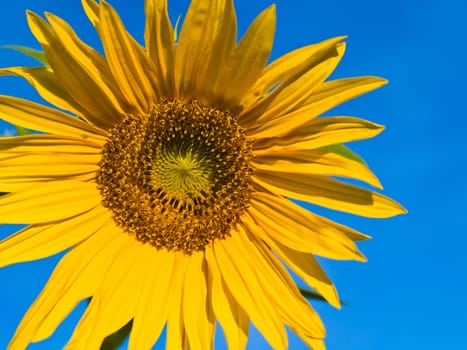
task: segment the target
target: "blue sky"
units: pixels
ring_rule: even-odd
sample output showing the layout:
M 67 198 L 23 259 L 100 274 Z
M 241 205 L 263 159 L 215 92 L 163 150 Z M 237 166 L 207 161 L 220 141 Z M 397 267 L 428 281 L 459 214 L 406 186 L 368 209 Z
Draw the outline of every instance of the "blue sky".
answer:
M 400 201 L 409 211 L 408 215 L 385 220 L 372 220 L 310 207 L 320 213 L 373 236 L 372 240 L 362 243 L 360 247 L 369 259 L 368 264 L 320 260 L 336 284 L 342 298 L 352 305 L 336 310 L 325 304 L 314 302 L 328 329 L 327 345 L 330 350 L 459 349 L 467 347 L 464 333 L 467 328 L 467 264 L 464 257 L 467 234 L 464 223 L 467 194 L 465 172 L 467 159 L 466 132 L 465 84 L 467 73 L 464 65 L 467 28 L 465 23 L 466 3 L 459 0 L 322 1 L 277 0 L 278 21 L 273 59 L 295 48 L 338 35 L 349 35 L 346 56 L 334 74 L 334 78 L 364 75 L 377 75 L 389 79 L 389 85 L 337 108 L 330 114 L 359 116 L 386 125 L 387 129 L 377 138 L 352 144 L 353 149 L 363 156 L 385 186 L 384 193 Z M 0 349 L 5 348 L 24 312 L 42 288 L 59 257 L 55 256 L 44 260 L 12 266 L 0 270 Z M 38 47 L 27 27 L 24 13 L 26 9 L 55 12 L 69 21 L 86 42 L 98 46 L 97 37 L 85 17 L 79 0 L 23 0 L 2 3 L 0 15 L 0 44 L 15 44 Z M 141 41 L 144 26 L 143 1 L 116 0 L 110 2 L 120 11 L 130 31 Z M 241 34 L 259 11 L 271 4 L 271 0 L 236 0 L 236 6 Z M 31 346 L 30 349 L 58 349 L 63 346 L 83 308 L 79 307 L 50 340 Z M 18 78 L 0 78 L 0 94 L 15 95 L 39 101 L 32 88 Z M 3 49 L 0 53 L 0 66 L 33 65 L 33 60 Z M 168 0 L 172 19 L 185 11 L 188 1 Z M 261 337 L 253 333 L 249 349 L 267 348 Z M 2 226 L 0 230 L 0 237 L 5 237 L 16 229 L 10 226 Z M 295 337 L 291 337 L 290 349 L 305 349 Z M 12 130 L 6 124 L 0 124 L 0 129 Z

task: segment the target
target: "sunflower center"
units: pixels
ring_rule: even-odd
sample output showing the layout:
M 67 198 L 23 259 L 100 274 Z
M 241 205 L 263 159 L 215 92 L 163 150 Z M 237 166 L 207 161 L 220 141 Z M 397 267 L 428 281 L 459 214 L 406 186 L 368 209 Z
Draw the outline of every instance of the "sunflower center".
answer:
M 252 142 L 231 114 L 212 108 L 200 106 L 196 100 L 186 104 L 179 101 L 164 101 L 153 109 L 149 115 L 127 116 L 109 131 L 107 142 L 104 146 L 97 176 L 97 183 L 102 196 L 102 204 L 112 212 L 114 221 L 126 232 L 140 241 L 161 249 L 176 250 L 188 253 L 202 249 L 216 239 L 222 239 L 228 236 L 233 226 L 239 222 L 241 215 L 248 206 L 252 190 L 251 177 L 253 170 L 251 165 L 252 153 Z

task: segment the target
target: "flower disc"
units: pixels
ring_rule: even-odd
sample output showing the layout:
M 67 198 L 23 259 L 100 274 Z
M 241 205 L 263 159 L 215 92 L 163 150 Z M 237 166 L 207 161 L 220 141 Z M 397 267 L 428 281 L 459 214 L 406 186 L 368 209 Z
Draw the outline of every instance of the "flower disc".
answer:
M 233 225 L 239 222 L 239 217 L 248 205 L 251 191 L 251 176 L 253 169 L 250 164 L 252 143 L 231 114 L 212 108 L 202 107 L 195 100 L 188 105 L 178 101 L 164 101 L 153 109 L 149 115 L 136 116 L 128 115 L 108 132 L 108 141 L 103 149 L 97 180 L 103 199 L 104 206 L 111 210 L 115 221 L 128 233 L 135 236 L 139 241 L 146 242 L 158 248 L 164 247 L 170 250 L 181 250 L 189 253 L 195 250 L 201 250 L 216 238 L 221 239 L 228 235 Z

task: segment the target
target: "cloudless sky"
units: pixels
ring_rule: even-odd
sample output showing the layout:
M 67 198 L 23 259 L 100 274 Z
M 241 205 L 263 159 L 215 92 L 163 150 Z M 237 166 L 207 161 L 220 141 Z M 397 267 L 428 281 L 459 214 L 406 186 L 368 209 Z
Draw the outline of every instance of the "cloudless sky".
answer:
M 397 199 L 409 210 L 409 214 L 386 220 L 366 219 L 313 207 L 309 208 L 373 236 L 372 240 L 360 243 L 360 247 L 369 259 L 368 263 L 321 260 L 326 270 L 335 283 L 342 299 L 352 304 L 337 311 L 327 304 L 312 302 L 323 319 L 328 331 L 327 343 L 329 350 L 467 349 L 467 265 L 465 258 L 467 231 L 465 227 L 466 206 L 467 120 L 465 102 L 467 74 L 465 67 L 467 27 L 465 20 L 466 2 L 459 0 L 400 0 L 384 1 L 362 0 L 337 0 L 323 1 L 277 0 L 278 21 L 273 59 L 293 49 L 337 35 L 348 35 L 347 53 L 332 78 L 366 75 L 377 75 L 389 79 L 389 85 L 343 105 L 328 114 L 358 116 L 386 125 L 387 129 L 378 137 L 352 144 L 353 149 L 363 156 L 385 186 L 383 193 Z M 60 256 L 55 256 L 43 260 L 11 266 L 0 270 L 0 350 L 5 348 L 22 316 L 42 288 Z M 27 8 L 39 12 L 50 11 L 68 20 L 84 40 L 94 46 L 99 45 L 96 34 L 87 20 L 78 0 L 22 0 L 2 2 L 0 14 L 0 44 L 16 44 L 39 48 L 28 29 L 24 13 Z M 141 42 L 144 28 L 143 0 L 116 0 L 110 1 L 120 12 L 131 33 Z M 80 305 L 49 340 L 33 345 L 29 349 L 61 349 L 84 308 Z M 262 9 L 272 4 L 272 0 L 236 0 L 236 6 L 241 34 Z M 21 78 L 1 77 L 0 93 L 41 101 L 36 93 Z M 0 51 L 0 66 L 35 65 L 33 60 L 6 49 Z M 172 19 L 185 12 L 188 0 L 168 0 Z M 252 332 L 249 349 L 268 349 L 267 345 L 257 333 Z M 290 336 L 290 349 L 306 349 L 297 337 Z M 14 232 L 18 227 L 1 226 L 0 238 Z M 0 132 L 12 132 L 13 128 L 3 123 Z

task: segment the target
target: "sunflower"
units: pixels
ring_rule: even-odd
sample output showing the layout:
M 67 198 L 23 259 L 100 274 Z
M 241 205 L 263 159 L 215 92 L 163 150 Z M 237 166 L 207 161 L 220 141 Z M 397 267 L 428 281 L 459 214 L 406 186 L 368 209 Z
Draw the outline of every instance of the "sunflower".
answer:
M 0 73 L 21 76 L 31 84 L 52 107 L 9 96 L 0 96 L 0 118 L 38 133 L 0 139 L 0 191 L 9 193 L 0 198 L 0 217 L 3 223 L 29 225 L 0 243 L 0 266 L 43 258 L 67 250 L 41 293 L 25 315 L 8 347 L 23 350 L 28 344 L 48 338 L 67 315 L 84 299 L 91 299 L 68 344 L 68 349 L 98 349 L 104 338 L 133 320 L 128 349 L 150 349 L 166 326 L 168 349 L 212 349 L 216 325 L 221 326 L 230 349 L 245 348 L 251 322 L 275 350 L 287 348 L 286 325 L 313 349 L 324 349 L 325 330 L 319 317 L 299 291 L 286 266 L 324 297 L 333 306 L 340 307 L 335 288 L 314 257 L 365 261 L 354 242 L 368 238 L 363 234 L 306 210 L 289 199 L 295 199 L 367 217 L 389 217 L 405 212 L 398 203 L 380 194 L 341 181 L 349 177 L 382 188 L 376 177 L 363 163 L 330 150 L 329 146 L 376 136 L 384 127 L 358 118 L 345 116 L 323 117 L 319 115 L 341 103 L 386 84 L 385 79 L 367 77 L 327 80 L 345 52 L 344 37 L 334 38 L 290 52 L 269 64 L 275 25 L 275 6 L 269 7 L 258 16 L 238 43 L 233 0 L 192 0 L 177 40 L 168 16 L 166 0 L 146 0 L 145 46 L 141 46 L 126 30 L 117 12 L 106 1 L 83 0 L 84 10 L 97 31 L 103 46 L 104 56 L 83 42 L 63 19 L 47 12 L 46 20 L 31 11 L 26 14 L 30 28 L 44 50 L 48 66 L 3 68 Z

